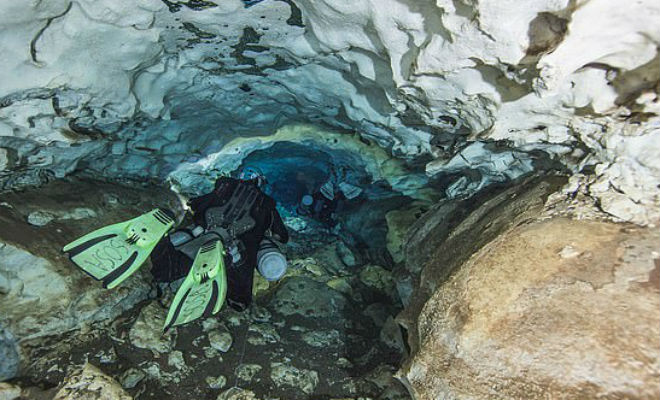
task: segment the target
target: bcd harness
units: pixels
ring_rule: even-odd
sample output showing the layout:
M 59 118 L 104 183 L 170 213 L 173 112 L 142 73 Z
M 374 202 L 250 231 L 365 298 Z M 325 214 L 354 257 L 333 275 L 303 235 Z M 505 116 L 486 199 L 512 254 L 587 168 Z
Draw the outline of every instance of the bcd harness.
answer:
M 180 244 L 175 244 L 175 249 L 182 252 L 193 260 L 200 247 L 207 242 L 220 239 L 233 259 L 233 263 L 236 267 L 244 257 L 242 257 L 245 247 L 238 237 L 251 230 L 257 225 L 251 214 L 252 210 L 263 205 L 265 197 L 256 186 L 249 184 L 238 184 L 231 195 L 223 205 L 208 208 L 204 214 L 207 226 L 203 233 L 196 237 L 189 235 L 191 239 Z M 222 188 L 218 188 L 217 192 L 221 192 Z

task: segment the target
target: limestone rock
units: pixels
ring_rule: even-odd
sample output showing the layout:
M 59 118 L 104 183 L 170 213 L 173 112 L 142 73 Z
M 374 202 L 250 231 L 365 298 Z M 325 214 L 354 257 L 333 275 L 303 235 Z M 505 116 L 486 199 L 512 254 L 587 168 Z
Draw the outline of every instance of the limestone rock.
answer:
M 233 338 L 229 332 L 225 330 L 221 330 L 219 331 L 213 331 L 209 333 L 209 341 L 212 348 L 225 353 L 231 348 L 233 342 Z
M 216 400 L 258 400 L 254 392 L 236 387 L 232 387 L 219 395 Z
M 265 345 L 277 343 L 281 340 L 278 331 L 271 325 L 262 323 L 260 324 L 254 324 L 250 325 L 248 332 L 249 332 L 247 340 L 250 344 L 255 345 Z
M 163 372 L 160 368 L 160 366 L 157 362 L 153 361 L 149 361 L 140 365 L 140 366 L 145 373 L 152 379 L 161 380 L 167 380 L 167 374 Z
M 250 315 L 253 321 L 264 323 L 269 321 L 272 316 L 270 312 L 264 307 L 260 306 L 256 304 L 252 304 L 250 308 Z
M 362 268 L 359 275 L 361 280 L 365 285 L 382 292 L 394 299 L 396 299 L 397 295 L 395 282 L 391 272 L 377 265 L 367 265 Z
M 44 211 L 35 211 L 30 213 L 27 218 L 27 222 L 31 225 L 41 227 L 46 225 L 52 221 L 57 217 L 50 212 Z
M 26 345 L 29 340 L 37 340 L 41 337 L 61 334 L 95 321 L 106 321 L 116 317 L 147 297 L 150 289 L 147 281 L 140 271 L 114 290 L 107 290 L 84 274 L 71 264 L 64 265 L 15 246 L 0 242 L 0 292 L 4 292 L 0 297 L 0 355 L 6 355 L 5 362 L 0 364 L 0 377 L 10 378 L 7 371 L 16 364 L 14 355 L 17 349 L 10 344 L 19 340 Z M 8 334 L 14 337 L 16 341 L 5 339 Z M 15 229 L 24 229 L 28 225 L 23 225 Z
M 258 273 L 254 274 L 252 292 L 254 298 L 260 297 L 269 290 L 270 286 L 270 282 Z
M 97 217 L 97 213 L 93 209 L 85 207 L 77 207 L 70 210 L 66 210 L 62 212 L 55 213 L 57 220 L 79 220 Z
M 222 329 L 226 329 L 217 318 L 207 318 L 202 320 L 202 328 L 204 332 L 208 332 L 217 329 L 222 326 Z
M 306 264 L 305 265 L 305 269 L 314 276 L 319 277 L 326 275 L 326 272 L 323 267 L 316 263 L 308 263 Z
M 353 363 L 349 360 L 347 358 L 341 357 L 337 359 L 336 365 L 341 368 L 346 369 L 354 368 L 353 367 Z
M 337 253 L 341 260 L 344 265 L 350 268 L 357 266 L 358 263 L 356 258 L 352 251 L 344 242 L 340 240 L 336 245 L 336 249 Z
M 115 349 L 113 345 L 110 348 L 106 350 L 102 350 L 96 354 L 96 357 L 98 357 L 101 364 L 109 364 L 117 362 L 118 357 Z
M 401 354 L 405 354 L 406 352 L 405 342 L 402 334 L 401 329 L 394 319 L 390 316 L 385 322 L 381 330 L 380 335 L 380 340 L 384 343 L 391 348 L 395 349 L 401 353 Z
M 204 356 L 207 358 L 211 359 L 216 358 L 220 358 L 218 359 L 222 360 L 222 355 L 221 357 L 220 352 L 212 347 L 205 347 L 203 348 Z
M 167 353 L 172 349 L 174 337 L 171 331 L 163 335 L 162 331 L 166 316 L 167 311 L 160 306 L 157 301 L 152 301 L 141 310 L 140 314 L 131 328 L 129 333 L 129 337 L 132 344 L 137 347 L 151 350 L 158 353 Z
M 131 389 L 137 386 L 137 384 L 141 382 L 146 376 L 144 372 L 138 369 L 134 368 L 130 368 L 121 375 L 120 380 L 121 386 L 125 389 Z
M 235 374 L 238 378 L 240 380 L 244 382 L 251 382 L 257 373 L 258 373 L 264 368 L 260 365 L 256 364 L 241 364 L 236 368 Z
M 12 323 L 6 327 L 15 335 L 23 339 L 57 334 L 77 327 L 86 321 L 94 321 L 113 318 L 145 298 L 149 291 L 148 284 L 140 279 L 140 274 L 133 279 L 129 279 L 120 287 L 112 291 L 106 290 L 85 275 L 80 273 L 71 265 L 63 267 L 27 251 L 9 244 L 0 246 L 0 275 L 8 282 L 7 293 L 0 304 L 1 314 Z M 39 302 L 39 307 L 34 306 L 35 302 Z
M 210 376 L 205 378 L 205 381 L 211 389 L 221 389 L 226 386 L 227 381 L 226 377 L 225 377 L 221 375 L 217 377 L 212 377 Z
M 343 310 L 347 307 L 347 301 L 343 295 L 324 284 L 305 277 L 291 277 L 284 280 L 279 287 L 271 303 L 274 310 L 284 315 L 291 315 L 296 314 L 311 317 L 326 317 L 335 315 Z
M 657 376 L 660 342 L 660 255 L 657 249 L 660 235 L 657 231 L 627 225 L 556 218 L 518 226 L 498 237 L 480 250 L 439 287 L 424 307 L 417 323 L 422 345 L 404 369 L 404 374 L 419 398 L 598 398 L 602 397 L 657 398 L 660 394 Z
M 404 246 L 407 233 L 408 230 L 423 212 L 423 208 L 420 202 L 415 202 L 403 209 L 393 210 L 386 214 L 387 228 L 387 248 L 394 262 L 397 263 L 404 261 Z
M 224 311 L 225 315 L 225 320 L 228 326 L 233 327 L 237 327 L 241 326 L 247 322 L 248 316 L 243 312 L 239 312 L 231 308 L 229 308 Z M 226 327 L 223 326 L 222 330 L 226 330 Z
M 22 391 L 20 387 L 4 382 L 0 382 L 0 400 L 14 400 L 18 399 L 21 395 Z
M 97 213 L 93 209 L 87 208 L 79 208 L 81 207 L 70 210 L 36 210 L 27 215 L 27 222 L 31 225 L 39 227 L 45 226 L 54 220 L 78 220 L 96 217 Z
M 336 346 L 342 343 L 341 337 L 339 331 L 335 330 L 329 330 L 327 331 L 309 331 L 302 334 L 302 338 L 304 342 L 313 347 L 326 348 L 330 346 Z
M 18 371 L 20 362 L 18 344 L 14 336 L 8 330 L 4 328 L 2 323 L 0 320 L 0 359 L 3 361 L 0 364 L 0 381 L 2 381 L 14 377 Z
M 351 296 L 353 294 L 353 290 L 350 284 L 348 279 L 344 277 L 340 277 L 329 280 L 326 284 L 333 289 L 347 296 Z
M 186 365 L 184 357 L 182 352 L 177 350 L 171 352 L 168 356 L 168 365 L 173 367 L 178 370 L 182 371 L 183 370 L 187 370 L 188 366 Z
M 380 392 L 379 399 L 384 400 L 399 400 L 410 399 L 410 395 L 402 383 L 398 381 L 395 377 L 396 368 L 389 365 L 380 365 L 368 373 L 364 378 L 367 381 L 377 386 L 377 387 Z
M 414 288 L 414 284 L 412 276 L 407 272 L 409 271 L 399 270 L 399 274 L 395 276 L 396 292 L 397 290 L 398 297 L 401 301 L 404 306 L 408 306 L 413 295 Z
M 272 363 L 270 376 L 273 381 L 278 387 L 287 386 L 297 388 L 299 389 L 308 395 L 314 392 L 315 389 L 319 382 L 318 372 L 312 370 L 300 369 L 290 365 L 282 363 Z
M 4 294 L 2 295 L 8 294 L 11 288 L 11 284 L 9 280 L 6 276 L 2 275 L 0 275 L 0 294 Z
M 133 398 L 127 394 L 117 382 L 94 366 L 88 363 L 84 366 L 82 370 L 68 377 L 65 381 L 62 388 L 58 391 L 53 400 L 130 400 Z

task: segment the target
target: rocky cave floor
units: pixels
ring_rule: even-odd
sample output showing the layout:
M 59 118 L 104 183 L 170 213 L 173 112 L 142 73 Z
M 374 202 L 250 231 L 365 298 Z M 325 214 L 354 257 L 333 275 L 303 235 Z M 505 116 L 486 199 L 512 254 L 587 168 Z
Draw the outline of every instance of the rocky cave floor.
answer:
M 392 274 L 386 268 L 371 264 L 358 267 L 349 249 L 334 235 L 315 235 L 315 243 L 294 244 L 287 276 L 273 285 L 260 278 L 254 280 L 255 303 L 247 310 L 240 314 L 225 305 L 217 316 L 175 328 L 162 336 L 163 321 L 177 285 L 164 287 L 159 298 L 153 284 L 148 298 L 117 318 L 88 324 L 57 336 L 41 337 L 23 345 L 30 350 L 29 365 L 22 365 L 20 377 L 9 382 L 21 387 L 25 398 L 36 399 L 69 398 L 79 398 L 81 390 L 75 379 L 89 379 L 100 385 L 121 385 L 133 398 L 268 399 L 330 399 L 351 398 L 408 399 L 408 391 L 393 375 L 407 351 L 403 334 L 393 318 L 401 308 Z M 76 182 L 79 198 L 72 202 L 61 197 L 69 190 L 66 183 L 51 184 L 37 191 L 9 195 L 0 208 L 0 219 L 4 226 L 3 237 L 11 237 L 45 257 L 60 259 L 58 249 L 68 240 L 98 225 L 99 221 L 91 216 L 99 214 L 120 220 L 119 211 L 132 208 L 140 210 L 170 202 L 151 196 L 129 196 L 115 185 L 91 183 Z M 16 236 L 16 219 L 31 220 L 30 230 L 20 237 Z M 112 379 L 93 373 L 73 379 L 87 363 L 86 371 L 95 367 Z M 74 206 L 85 202 L 101 207 L 86 213 Z M 143 272 L 134 279 L 149 279 L 149 274 Z M 62 397 L 62 385 L 69 387 L 67 397 Z M 294 234 L 294 243 L 302 239 Z

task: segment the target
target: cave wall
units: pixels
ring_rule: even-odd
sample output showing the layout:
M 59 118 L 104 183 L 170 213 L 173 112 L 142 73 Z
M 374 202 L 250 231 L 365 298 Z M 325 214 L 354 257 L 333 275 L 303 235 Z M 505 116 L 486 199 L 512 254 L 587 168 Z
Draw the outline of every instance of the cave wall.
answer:
M 60 0 L 51 2 L 3 3 L 0 46 L 6 61 L 0 68 L 0 181 L 5 190 L 36 184 L 80 170 L 110 177 L 165 179 L 180 166 L 216 154 L 235 137 L 271 134 L 290 122 L 305 121 L 357 132 L 365 140 L 378 144 L 397 157 L 425 162 L 427 176 L 455 174 L 448 196 L 474 193 L 494 182 L 504 182 L 536 169 L 561 166 L 585 174 L 584 187 L 604 211 L 620 219 L 649 225 L 659 217 L 658 112 L 658 4 L 645 0 L 620 8 L 608 1 L 534 1 L 521 8 L 516 2 L 466 1 L 264 1 L 247 8 L 241 0 L 210 2 L 142 0 L 136 3 Z
M 628 262 L 628 241 L 651 242 L 656 238 L 647 229 L 591 222 L 594 238 L 604 238 L 624 260 L 613 267 L 607 260 L 584 264 L 584 276 L 566 276 L 563 263 L 606 251 L 594 241 L 579 246 L 578 236 L 591 234 L 567 221 L 544 222 L 540 216 L 546 197 L 565 183 L 524 178 L 528 174 L 556 169 L 573 175 L 553 200 L 570 208 L 575 199 L 617 220 L 653 227 L 660 220 L 660 125 L 659 80 L 660 6 L 652 0 L 642 0 L 622 6 L 607 0 L 536 0 L 524 3 L 496 0 L 326 0 L 264 1 L 247 8 L 241 0 L 212 1 L 142 0 L 132 3 L 103 0 L 3 2 L 0 8 L 0 49 L 4 61 L 0 66 L 0 192 L 5 193 L 77 173 L 98 177 L 165 181 L 187 196 L 207 190 L 217 176 L 234 170 L 251 154 L 287 142 L 309 147 L 312 151 L 345 152 L 347 160 L 361 155 L 370 180 L 384 180 L 394 192 L 425 202 L 438 200 L 432 193 L 420 190 L 435 179 L 441 179 L 446 199 L 415 225 L 406 254 L 407 271 L 420 285 L 400 320 L 411 333 L 414 355 L 401 374 L 421 397 L 495 396 L 480 380 L 471 389 L 451 377 L 475 376 L 473 368 L 460 369 L 460 361 L 491 363 L 481 371 L 499 387 L 503 374 L 520 378 L 509 397 L 548 386 L 559 396 L 562 380 L 586 387 L 573 395 L 623 397 L 635 391 L 652 396 L 656 389 L 623 383 L 601 368 L 596 382 L 576 373 L 576 365 L 561 359 L 548 370 L 535 369 L 537 380 L 523 380 L 526 370 L 511 365 L 539 366 L 498 351 L 470 321 L 492 333 L 503 327 L 513 336 L 527 333 L 513 328 L 516 322 L 538 318 L 542 323 L 520 326 L 542 332 L 565 305 L 556 299 L 551 290 L 584 290 L 573 299 L 590 301 L 582 314 L 598 314 L 598 310 L 622 307 L 636 289 L 642 298 L 633 302 L 635 316 L 654 307 L 650 259 Z M 521 260 L 534 256 L 519 247 L 521 234 L 538 235 L 548 229 L 573 235 L 552 238 L 553 262 L 519 275 L 505 262 L 476 263 L 466 258 L 497 259 L 510 242 Z M 620 340 L 630 339 L 625 312 L 618 321 L 595 318 L 586 335 L 593 340 L 593 354 L 630 354 L 626 346 L 607 348 L 593 327 L 605 323 L 621 329 Z M 544 297 L 556 306 L 549 315 L 531 309 L 530 303 L 483 297 L 480 293 L 510 289 Z M 470 279 L 489 280 L 485 264 L 512 278 L 513 284 L 470 286 Z M 497 300 L 509 313 L 498 319 L 482 319 L 471 311 Z M 646 350 L 657 344 L 644 335 L 643 370 L 629 373 L 647 383 L 647 367 L 658 363 Z M 7 239 L 2 251 L 4 261 L 33 244 Z M 541 362 L 553 351 L 540 345 L 519 357 Z M 3 208 L 6 222 L 25 225 L 28 214 Z M 42 280 L 55 264 L 28 255 L 18 255 L 39 266 Z M 81 319 L 52 320 L 58 330 L 79 327 Z M 459 345 L 469 349 L 476 342 L 494 354 L 460 353 Z M 612 282 L 591 282 L 600 270 L 614 271 Z M 32 279 L 15 273 L 16 263 L 1 266 L 15 281 Z M 58 302 L 48 316 L 69 312 Z M 591 290 L 612 290 L 609 297 L 592 296 Z M 443 365 L 429 363 L 442 348 Z M 30 295 L 30 291 L 6 290 L 12 297 Z M 649 312 L 643 323 L 653 327 L 655 314 Z M 570 344 L 552 337 L 548 341 L 559 347 Z M 66 281 L 52 297 L 76 283 Z M 4 344 L 14 341 L 0 328 Z M 434 326 L 436 315 L 449 324 Z M 77 302 L 85 309 L 95 298 Z M 501 347 L 521 344 L 502 340 Z
M 36 190 L 5 194 L 0 203 L 0 311 L 0 353 L 3 357 L 0 363 L 0 381 L 12 378 L 31 360 L 40 358 L 40 352 L 46 349 L 49 338 L 76 330 L 84 330 L 94 323 L 109 323 L 144 300 L 154 296 L 151 280 L 146 266 L 115 290 L 107 290 L 85 274 L 73 268 L 67 256 L 61 250 L 70 240 L 98 228 L 148 211 L 156 207 L 165 207 L 181 214 L 181 203 L 174 194 L 161 188 L 131 188 L 103 182 L 74 180 L 51 182 Z
M 396 319 L 407 329 L 411 355 L 397 374 L 417 399 L 477 399 L 548 398 L 567 399 L 608 398 L 654 399 L 660 395 L 657 373 L 660 343 L 660 255 L 657 250 L 658 229 L 640 227 L 629 223 L 616 223 L 582 209 L 585 205 L 557 202 L 558 196 L 552 194 L 564 179 L 543 177 L 520 180 L 511 184 L 492 188 L 464 201 L 440 202 L 413 225 L 406 240 L 406 271 L 398 274 L 413 278 L 414 289 L 407 307 Z

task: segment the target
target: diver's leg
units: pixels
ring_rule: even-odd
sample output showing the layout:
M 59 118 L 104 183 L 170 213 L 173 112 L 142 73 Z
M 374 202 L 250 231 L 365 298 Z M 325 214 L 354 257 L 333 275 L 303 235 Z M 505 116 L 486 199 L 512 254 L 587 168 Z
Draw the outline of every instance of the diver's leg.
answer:
M 168 237 L 164 237 L 156 246 L 151 255 L 152 268 L 151 272 L 155 282 L 172 282 L 185 276 L 192 266 L 193 261 L 183 253 L 176 250 Z
M 241 312 L 245 310 L 252 302 L 252 290 L 255 267 L 256 262 L 249 260 L 243 264 L 238 266 L 231 265 L 231 260 L 229 260 L 227 270 L 227 302 L 234 310 Z

